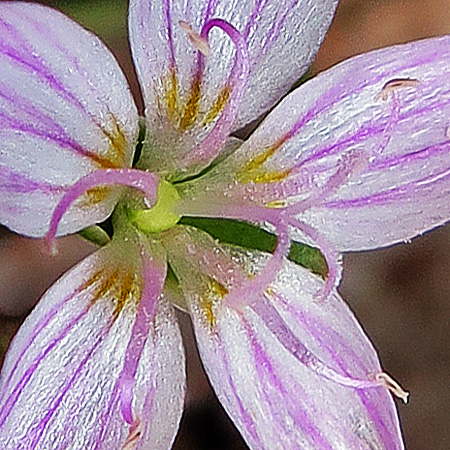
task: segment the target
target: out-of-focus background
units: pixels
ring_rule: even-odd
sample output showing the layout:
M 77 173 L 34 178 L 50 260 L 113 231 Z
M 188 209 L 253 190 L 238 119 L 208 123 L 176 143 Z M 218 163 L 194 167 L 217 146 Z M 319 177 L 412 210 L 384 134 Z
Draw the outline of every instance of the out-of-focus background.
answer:
M 411 393 L 409 406 L 398 403 L 407 450 L 448 450 L 450 446 L 450 295 L 450 226 L 431 232 L 409 244 L 372 252 L 346 255 L 344 259 L 344 280 L 340 290 L 353 309 L 378 350 L 385 369 L 396 377 Z M 350 56 L 376 48 L 426 37 L 450 33 L 450 0 L 341 0 L 335 19 L 313 67 L 313 71 L 323 70 Z M 46 288 L 65 270 L 94 249 L 77 237 L 69 237 L 59 242 L 60 254 L 52 259 L 43 254 L 40 242 L 20 237 L 0 228 L 0 362 L 3 357 L 9 342 L 26 315 Z M 186 411 L 175 446 L 176 450 L 190 449 L 205 450 L 246 449 L 245 445 L 215 399 L 199 364 L 188 320 L 180 316 L 185 336 L 188 357 L 189 389 Z M 116 55 L 125 71 L 135 92 L 137 85 L 133 72 L 126 36 L 126 0 L 57 0 L 45 2 L 64 11 L 101 36 Z

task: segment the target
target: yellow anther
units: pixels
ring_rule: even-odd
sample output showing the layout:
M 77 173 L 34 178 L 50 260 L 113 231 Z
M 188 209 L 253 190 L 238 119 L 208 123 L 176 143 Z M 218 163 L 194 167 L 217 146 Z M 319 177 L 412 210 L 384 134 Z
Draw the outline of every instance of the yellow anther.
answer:
M 267 208 L 276 209 L 280 209 L 286 207 L 287 203 L 285 200 L 274 200 L 276 201 L 271 201 L 265 204 L 265 205 Z

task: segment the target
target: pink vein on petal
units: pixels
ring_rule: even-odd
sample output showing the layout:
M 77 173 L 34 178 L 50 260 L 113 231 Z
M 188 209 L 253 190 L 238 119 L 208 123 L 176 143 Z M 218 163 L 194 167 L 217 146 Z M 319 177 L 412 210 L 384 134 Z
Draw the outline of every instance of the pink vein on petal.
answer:
M 27 443 L 30 446 L 26 448 L 30 450 L 35 450 L 49 422 L 56 412 L 59 406 L 68 392 L 81 374 L 84 368 L 93 354 L 103 342 L 105 338 L 111 329 L 113 321 L 112 319 L 100 335 L 94 345 L 87 354 L 69 381 L 53 404 L 49 409 L 36 428 L 34 428 L 31 434 L 26 436 L 27 440 L 31 437 L 31 441 Z
M 361 363 L 361 359 L 349 345 L 343 340 L 341 335 L 328 326 L 323 324 L 320 318 L 309 315 L 304 312 L 301 313 L 291 306 L 284 296 L 274 293 L 277 299 L 277 303 L 281 304 L 285 310 L 289 311 L 304 328 L 308 330 L 323 350 L 328 353 L 341 371 L 342 375 L 349 377 L 351 376 L 347 369 L 348 364 L 341 358 L 340 354 L 348 355 L 352 364 L 360 367 L 362 371 L 367 370 Z M 367 411 L 377 427 L 384 442 L 389 442 L 389 448 L 396 448 L 391 434 L 388 429 L 381 412 L 370 404 L 370 400 L 367 397 L 368 393 L 362 389 L 357 389 L 356 391 Z M 333 351 L 323 337 L 324 333 L 319 330 L 326 330 L 328 339 L 335 344 L 339 343 L 339 346 L 344 350 L 339 354 Z M 381 370 L 378 366 L 374 370 Z
M 297 426 L 311 436 L 314 444 L 319 446 L 321 450 L 332 450 L 331 444 L 323 437 L 319 429 L 315 427 L 314 422 L 305 411 L 301 411 L 299 407 L 301 404 L 298 393 L 303 397 L 308 398 L 301 387 L 297 383 L 294 391 L 297 395 L 295 399 L 292 399 L 292 393 L 287 392 L 285 388 L 275 374 L 275 370 L 269 357 L 262 347 L 249 323 L 245 320 L 246 331 L 250 341 L 254 356 L 255 362 L 255 367 L 262 386 L 266 384 L 266 375 L 270 383 L 282 396 L 284 402 Z M 274 407 L 272 399 L 267 394 L 265 389 L 262 390 L 271 408 Z M 294 379 L 290 381 L 294 384 Z
M 56 305 L 49 310 L 38 322 L 35 326 L 33 332 L 27 341 L 22 350 L 19 356 L 16 358 L 15 363 L 7 379 L 3 388 L 3 392 L 7 392 L 12 379 L 20 363 L 27 352 L 31 347 L 36 338 L 43 332 L 50 322 L 64 306 L 76 297 L 82 290 L 76 289 L 73 293 L 69 294 L 66 298 Z M 3 403 L 3 399 L 0 399 L 0 404 Z
M 122 371 L 118 381 L 120 385 L 121 408 L 122 414 L 125 420 L 129 425 L 133 425 L 137 418 L 133 416 L 132 407 L 134 380 L 141 357 L 152 326 L 155 320 L 159 297 L 162 291 L 165 278 L 165 272 L 166 264 L 163 269 L 156 266 L 154 262 L 143 256 L 143 271 L 142 278 L 144 284 L 136 318 L 126 352 L 125 359 Z
M 228 359 L 223 344 L 220 339 L 217 343 L 218 356 L 222 361 L 225 371 L 223 375 L 226 379 L 233 398 L 237 404 L 238 409 L 238 413 L 246 430 L 251 436 L 254 442 L 258 444 L 258 447 L 262 449 L 264 447 L 258 435 L 253 419 L 249 413 L 244 407 L 238 393 L 232 376 L 230 367 Z
M 27 369 L 18 383 L 5 401 L 0 414 L 0 428 L 4 424 L 23 391 L 37 369 L 54 348 L 72 329 L 82 318 L 86 316 L 90 309 L 90 307 L 86 307 L 83 311 L 70 321 L 68 325 L 59 333 L 57 337 L 53 339 L 50 343 L 33 362 Z
M 10 26 L 8 26 L 9 31 L 14 35 L 14 42 L 21 44 L 23 49 L 30 58 L 26 59 L 22 54 L 17 53 L 17 50 L 7 45 L 0 45 L 0 52 L 7 57 L 17 65 L 29 70 L 32 73 L 36 75 L 43 80 L 53 89 L 61 95 L 66 100 L 77 108 L 82 114 L 86 116 L 97 126 L 102 128 L 96 118 L 91 114 L 87 110 L 80 100 L 76 98 L 72 92 L 70 92 L 60 79 L 53 74 L 48 68 L 42 59 L 38 57 L 30 45 L 17 30 Z M 0 19 L 0 25 L 5 26 L 5 22 Z

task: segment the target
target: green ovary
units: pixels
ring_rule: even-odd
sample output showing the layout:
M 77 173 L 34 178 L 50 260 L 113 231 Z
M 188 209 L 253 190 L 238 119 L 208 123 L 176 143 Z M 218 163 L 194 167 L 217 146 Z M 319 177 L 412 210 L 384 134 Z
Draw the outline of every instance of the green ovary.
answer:
M 158 189 L 158 197 L 157 202 L 152 208 L 145 210 L 133 211 L 131 219 L 134 224 L 142 231 L 146 233 L 157 233 L 171 228 L 178 223 L 181 217 L 173 212 L 174 208 L 180 197 L 175 187 L 167 181 L 161 180 Z

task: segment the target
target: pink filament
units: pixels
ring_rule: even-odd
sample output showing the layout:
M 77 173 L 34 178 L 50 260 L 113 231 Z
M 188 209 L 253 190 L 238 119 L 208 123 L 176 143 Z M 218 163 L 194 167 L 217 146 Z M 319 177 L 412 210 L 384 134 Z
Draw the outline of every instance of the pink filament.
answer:
M 343 156 L 343 159 L 335 173 L 331 175 L 324 185 L 321 187 L 316 189 L 309 198 L 286 207 L 285 211 L 292 216 L 307 210 L 315 206 L 319 206 L 324 200 L 328 198 L 342 186 L 352 177 L 359 173 L 367 167 L 369 160 L 368 155 L 359 151 L 351 151 Z
M 290 248 L 291 241 L 288 232 L 287 227 L 284 223 L 280 223 L 277 229 L 278 242 L 275 250 L 264 267 L 254 278 L 243 285 L 234 289 L 225 297 L 224 301 L 227 306 L 236 307 L 244 305 L 249 306 L 259 299 L 260 295 L 275 279 L 279 271 L 281 270 Z
M 131 426 L 136 426 L 138 419 L 133 413 L 132 408 L 134 382 L 141 357 L 156 316 L 158 301 L 163 288 L 166 272 L 166 265 L 158 266 L 149 258 L 144 249 L 142 258 L 143 264 L 142 276 L 143 282 L 142 293 L 137 313 L 136 318 L 126 352 L 125 359 L 121 374 L 119 379 L 120 387 L 120 408 L 125 421 Z
M 317 294 L 320 301 L 326 300 L 337 285 L 340 279 L 342 271 L 342 267 L 339 263 L 339 255 L 319 232 L 315 229 L 293 217 L 289 217 L 290 224 L 301 231 L 313 240 L 318 246 L 322 254 L 325 258 L 328 268 L 328 275 L 324 286 L 319 291 Z
M 300 341 L 293 333 L 286 324 L 275 308 L 271 305 L 267 299 L 260 299 L 262 300 L 252 305 L 253 310 L 258 314 L 273 334 L 286 349 L 299 361 L 318 375 L 343 386 L 361 389 L 384 387 L 386 383 L 382 380 L 375 377 L 372 379 L 360 379 L 338 373 L 333 369 L 327 365 L 307 348 Z
M 352 151 L 344 155 L 342 163 L 334 174 L 330 176 L 326 183 L 320 188 L 316 189 L 308 199 L 289 206 L 283 209 L 280 217 L 312 239 L 318 246 L 326 260 L 329 270 L 327 279 L 323 288 L 318 293 L 319 300 L 323 301 L 327 299 L 338 283 L 341 275 L 342 270 L 339 264 L 339 256 L 318 230 L 298 220 L 295 215 L 321 203 L 344 184 L 350 178 L 367 166 L 368 162 L 368 158 L 363 152 Z
M 106 170 L 100 170 L 90 173 L 79 180 L 67 190 L 56 207 L 53 213 L 45 240 L 49 247 L 53 250 L 54 240 L 57 232 L 58 226 L 64 214 L 75 201 L 89 190 L 99 186 L 124 185 L 142 191 L 151 204 L 155 203 L 157 198 L 158 178 L 155 174 L 133 169 L 108 169 Z
M 207 217 L 220 217 L 224 218 L 248 221 L 254 223 L 263 223 L 268 222 L 272 224 L 278 223 L 280 219 L 281 210 L 273 209 L 268 209 L 263 207 L 244 204 L 231 204 L 227 205 L 210 205 L 210 214 L 204 211 L 202 211 L 198 214 L 193 213 L 188 215 L 197 215 Z
M 250 68 L 250 60 L 248 52 L 248 45 L 243 35 L 232 25 L 225 20 L 216 18 L 208 21 L 204 26 L 201 33 L 202 39 L 207 37 L 212 28 L 219 28 L 229 36 L 235 46 L 236 50 L 234 65 L 227 80 L 227 84 L 232 90 L 232 97 L 229 99 L 221 116 L 216 123 L 213 129 L 205 138 L 202 142 L 195 146 L 186 153 L 182 158 L 188 163 L 192 163 L 202 161 L 209 161 L 217 157 L 230 133 L 241 100 L 248 81 Z M 199 54 L 199 68 L 203 73 L 204 65 L 204 55 Z

